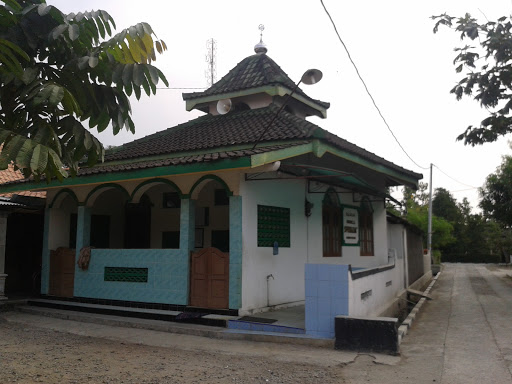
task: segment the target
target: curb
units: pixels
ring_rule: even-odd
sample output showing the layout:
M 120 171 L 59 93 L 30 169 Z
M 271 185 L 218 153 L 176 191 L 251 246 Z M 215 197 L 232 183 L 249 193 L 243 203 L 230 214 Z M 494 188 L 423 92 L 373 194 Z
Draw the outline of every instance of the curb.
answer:
M 417 314 L 427 299 L 425 298 L 421 298 L 411 311 L 407 317 L 398 328 L 398 340 L 399 344 L 402 342 L 403 338 L 407 335 L 408 331 L 412 324 Z M 439 271 L 432 280 L 427 288 L 424 292 L 425 295 L 429 294 L 431 290 L 437 281 L 441 274 Z
M 140 319 L 108 315 L 94 314 L 65 310 L 61 310 L 50 308 L 46 308 L 23 306 L 19 306 L 16 311 L 23 313 L 74 321 L 118 327 L 152 330 L 155 331 L 219 339 L 224 340 L 233 340 L 280 343 L 334 349 L 334 339 L 326 339 L 316 338 L 304 335 L 269 332 L 242 331 L 196 324 L 184 324 L 158 320 Z

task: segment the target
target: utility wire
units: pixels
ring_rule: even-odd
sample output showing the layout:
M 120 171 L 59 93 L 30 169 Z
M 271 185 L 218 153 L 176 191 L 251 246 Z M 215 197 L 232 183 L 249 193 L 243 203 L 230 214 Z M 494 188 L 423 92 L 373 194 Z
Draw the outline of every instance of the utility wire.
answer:
M 156 87 L 156 89 L 160 89 L 175 90 L 189 90 L 187 89 L 194 90 L 203 90 L 206 88 L 200 87 Z
M 409 159 L 418 167 L 425 170 L 429 169 L 429 167 L 423 167 L 416 163 L 407 152 L 403 147 L 393 132 L 375 101 L 367 86 L 359 72 L 359 71 L 349 52 L 347 47 L 341 37 L 337 29 L 336 25 L 326 7 L 323 1 L 324 0 L 320 0 L 321 3 L 332 24 L 337 35 L 347 54 L 349 59 L 354 67 L 359 78 L 363 84 L 365 89 L 367 93 L 371 99 L 375 107 L 386 126 L 399 146 Z
M 478 187 L 474 187 L 474 186 L 461 182 L 456 179 L 452 177 L 446 173 L 436 165 L 434 163 L 434 165 L 439 171 L 452 180 L 462 185 L 469 187 L 471 189 L 478 189 Z

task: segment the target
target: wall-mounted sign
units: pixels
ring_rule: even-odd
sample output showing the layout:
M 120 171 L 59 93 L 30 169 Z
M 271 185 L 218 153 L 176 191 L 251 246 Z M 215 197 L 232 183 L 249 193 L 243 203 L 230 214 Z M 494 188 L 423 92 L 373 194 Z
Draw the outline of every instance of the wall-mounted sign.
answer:
M 343 238 L 344 244 L 349 245 L 359 245 L 359 216 L 357 208 L 352 208 L 344 207 L 343 212 Z

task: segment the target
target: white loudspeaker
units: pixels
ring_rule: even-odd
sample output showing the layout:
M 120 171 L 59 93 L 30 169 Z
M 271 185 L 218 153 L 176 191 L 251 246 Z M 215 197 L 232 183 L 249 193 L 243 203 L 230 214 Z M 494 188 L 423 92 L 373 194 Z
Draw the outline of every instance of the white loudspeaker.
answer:
M 231 110 L 232 106 L 232 103 L 230 99 L 222 99 L 224 100 L 219 100 L 216 107 L 217 111 L 220 115 L 223 115 L 227 113 Z

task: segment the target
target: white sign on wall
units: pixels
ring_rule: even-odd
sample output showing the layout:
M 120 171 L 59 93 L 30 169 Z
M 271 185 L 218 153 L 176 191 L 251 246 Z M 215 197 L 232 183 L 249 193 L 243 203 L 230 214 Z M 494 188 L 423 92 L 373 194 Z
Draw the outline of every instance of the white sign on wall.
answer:
M 355 245 L 359 244 L 359 221 L 358 223 L 359 217 L 358 210 L 354 208 L 349 208 L 345 207 L 343 210 L 343 238 L 344 244 L 349 245 Z

